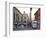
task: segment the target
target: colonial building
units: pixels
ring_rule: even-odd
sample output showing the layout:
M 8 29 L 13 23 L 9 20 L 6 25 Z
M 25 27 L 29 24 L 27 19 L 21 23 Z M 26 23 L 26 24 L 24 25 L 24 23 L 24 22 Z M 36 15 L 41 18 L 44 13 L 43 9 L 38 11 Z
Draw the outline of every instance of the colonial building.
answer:
M 40 8 L 39 8 L 34 15 L 35 15 L 35 19 L 36 21 L 40 20 Z
M 35 19 L 37 22 L 38 27 L 36 28 L 40 29 L 40 8 L 39 8 L 34 15 L 35 15 Z
M 28 20 L 28 14 L 24 13 L 26 12 L 24 10 L 23 18 L 23 22 L 27 22 Z
M 13 7 L 13 11 L 14 15 L 13 13 L 14 22 L 22 22 L 23 18 L 23 16 L 19 10 L 15 7 Z

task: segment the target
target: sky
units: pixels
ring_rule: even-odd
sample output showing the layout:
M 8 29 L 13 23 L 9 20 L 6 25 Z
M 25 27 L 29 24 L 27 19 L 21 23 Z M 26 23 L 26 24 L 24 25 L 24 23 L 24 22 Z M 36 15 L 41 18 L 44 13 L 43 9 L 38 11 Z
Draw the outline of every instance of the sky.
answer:
M 23 14 L 25 10 L 25 13 L 27 13 L 29 17 L 30 12 L 30 8 L 16 8 Z M 31 15 L 31 19 L 34 20 L 35 19 L 34 16 L 35 18 L 34 13 L 39 9 L 37 8 L 32 8 Z

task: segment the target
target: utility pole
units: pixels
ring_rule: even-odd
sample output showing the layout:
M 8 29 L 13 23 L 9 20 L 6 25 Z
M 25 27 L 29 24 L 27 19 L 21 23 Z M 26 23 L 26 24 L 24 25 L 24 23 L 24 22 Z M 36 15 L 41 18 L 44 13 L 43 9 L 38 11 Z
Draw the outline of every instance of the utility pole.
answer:
M 30 23 L 31 21 L 31 16 L 32 8 L 30 8 Z

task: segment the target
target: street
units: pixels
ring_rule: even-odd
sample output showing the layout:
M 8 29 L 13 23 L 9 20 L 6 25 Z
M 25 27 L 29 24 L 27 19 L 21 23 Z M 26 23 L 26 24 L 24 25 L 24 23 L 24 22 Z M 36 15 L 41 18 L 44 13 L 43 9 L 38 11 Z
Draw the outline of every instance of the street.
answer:
M 23 23 L 20 23 L 14 24 L 14 30 L 31 30 L 40 29 L 40 25 L 35 21 L 31 22 Z

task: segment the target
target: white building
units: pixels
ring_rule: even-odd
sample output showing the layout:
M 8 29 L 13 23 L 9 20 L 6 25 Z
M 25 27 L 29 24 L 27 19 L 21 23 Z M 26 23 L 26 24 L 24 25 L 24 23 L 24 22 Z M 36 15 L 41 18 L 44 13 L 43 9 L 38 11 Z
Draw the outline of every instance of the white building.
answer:
M 13 10 L 14 14 L 14 21 L 17 22 L 21 22 L 22 20 L 22 16 L 23 16 L 19 10 L 18 10 L 15 6 Z
M 23 22 L 27 22 L 28 20 L 28 14 L 24 13 L 26 12 L 24 10 L 23 18 Z

